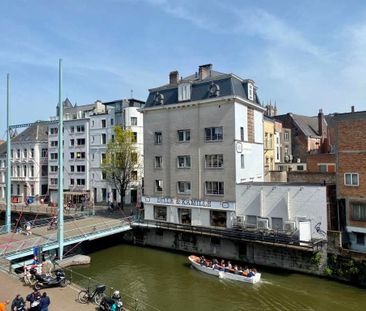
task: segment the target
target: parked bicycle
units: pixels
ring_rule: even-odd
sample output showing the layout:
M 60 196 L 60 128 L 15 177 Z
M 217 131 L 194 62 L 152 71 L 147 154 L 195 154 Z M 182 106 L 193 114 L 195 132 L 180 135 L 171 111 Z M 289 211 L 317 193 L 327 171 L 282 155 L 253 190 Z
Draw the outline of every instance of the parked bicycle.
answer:
M 91 291 L 89 286 L 87 289 L 88 290 L 81 290 L 78 295 L 78 299 L 80 303 L 85 304 L 91 302 L 96 303 L 94 304 L 100 305 L 101 302 L 105 295 L 104 293 L 106 289 L 106 285 L 97 285 L 94 291 Z

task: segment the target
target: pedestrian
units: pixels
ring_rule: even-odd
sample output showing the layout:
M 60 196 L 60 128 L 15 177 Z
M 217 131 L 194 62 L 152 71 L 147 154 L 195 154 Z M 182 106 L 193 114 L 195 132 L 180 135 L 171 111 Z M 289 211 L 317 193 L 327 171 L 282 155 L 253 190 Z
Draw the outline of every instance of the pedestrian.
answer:
M 22 298 L 20 294 L 17 294 L 13 301 L 12 300 L 11 310 L 14 311 L 21 311 L 25 310 L 25 302 L 23 298 Z
M 27 294 L 26 300 L 30 302 L 30 306 L 29 311 L 39 311 L 39 307 L 41 295 L 40 295 L 39 291 L 35 290 L 33 292 L 28 295 Z
M 0 311 L 5 311 L 6 305 L 8 305 L 10 302 L 10 300 L 7 300 L 3 302 L 0 302 Z
M 27 236 L 32 234 L 31 229 L 31 225 L 30 221 L 27 221 L 25 225 L 26 234 Z
M 41 296 L 39 307 L 40 311 L 48 311 L 48 307 L 50 304 L 50 299 L 47 295 L 46 292 L 43 292 L 42 297 Z

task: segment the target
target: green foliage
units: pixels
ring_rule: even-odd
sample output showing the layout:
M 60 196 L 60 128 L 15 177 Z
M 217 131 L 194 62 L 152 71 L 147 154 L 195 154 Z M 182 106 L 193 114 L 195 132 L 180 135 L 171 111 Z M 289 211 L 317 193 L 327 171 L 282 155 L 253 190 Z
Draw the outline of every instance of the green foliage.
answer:
M 327 266 L 324 270 L 323 272 L 325 274 L 323 275 L 330 276 L 333 274 L 333 270 L 329 267 Z
M 117 190 L 121 197 L 122 207 L 123 205 L 125 193 L 131 182 L 133 177 L 135 177 L 140 167 L 140 161 L 135 144 L 135 140 L 133 132 L 129 130 L 124 130 L 119 126 L 114 127 L 115 138 L 108 143 L 106 155 L 102 162 L 101 168 L 106 176 L 106 178 Z
M 311 258 L 311 262 L 314 266 L 315 265 L 319 266 L 322 258 L 322 256 L 321 252 L 316 252 L 316 254 L 315 252 Z

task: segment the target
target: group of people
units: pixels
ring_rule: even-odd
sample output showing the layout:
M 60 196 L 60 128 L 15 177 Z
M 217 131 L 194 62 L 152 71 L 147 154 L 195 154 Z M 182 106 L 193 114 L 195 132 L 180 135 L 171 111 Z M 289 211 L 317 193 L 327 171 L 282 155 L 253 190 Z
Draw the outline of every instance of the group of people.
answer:
M 240 266 L 236 265 L 232 265 L 230 261 L 228 261 L 226 265 L 225 260 L 222 259 L 220 262 L 215 258 L 211 260 L 207 260 L 204 256 L 200 256 L 200 264 L 218 270 L 232 273 L 245 276 L 246 277 L 253 277 L 257 272 L 255 268 L 251 269 L 250 269 L 246 266 L 245 265 L 244 269 Z
M 49 297 L 48 297 L 46 292 L 45 291 L 42 295 L 39 291 L 35 290 L 33 292 L 26 296 L 26 300 L 19 294 L 17 294 L 15 298 L 13 300 L 11 306 L 11 311 L 48 311 L 48 308 L 51 302 Z M 6 309 L 6 305 L 10 304 L 10 300 L 6 300 L 5 302 L 0 302 L 0 311 L 5 311 Z M 25 301 L 29 302 L 29 308 L 26 307 L 26 303 L 27 302 Z

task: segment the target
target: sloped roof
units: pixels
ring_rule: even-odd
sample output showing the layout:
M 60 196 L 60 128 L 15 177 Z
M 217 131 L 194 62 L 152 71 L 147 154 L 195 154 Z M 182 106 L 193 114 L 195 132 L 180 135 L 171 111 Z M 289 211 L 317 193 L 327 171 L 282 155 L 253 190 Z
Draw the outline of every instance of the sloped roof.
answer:
M 12 143 L 31 142 L 47 142 L 48 140 L 48 122 L 42 121 L 36 121 L 38 122 L 34 123 L 12 139 L 11 141 Z M 0 145 L 0 154 L 2 154 L 6 153 L 7 144 L 6 142 Z
M 191 82 L 191 96 L 190 101 L 202 100 L 206 99 L 223 97 L 228 96 L 236 96 L 249 101 L 247 91 L 249 80 L 243 80 L 233 74 L 229 74 L 221 73 L 216 71 L 210 70 L 210 74 L 203 79 L 200 79 L 198 75 L 194 74 L 180 80 L 177 85 L 168 84 L 155 88 L 149 90 L 150 92 L 145 105 L 145 108 L 161 105 L 153 101 L 157 93 L 162 94 L 164 105 L 178 104 L 178 85 L 183 82 Z M 219 92 L 217 96 L 210 96 L 210 86 L 215 83 L 219 88 Z M 254 89 L 255 100 L 254 98 L 253 104 L 261 106 L 256 90 Z

